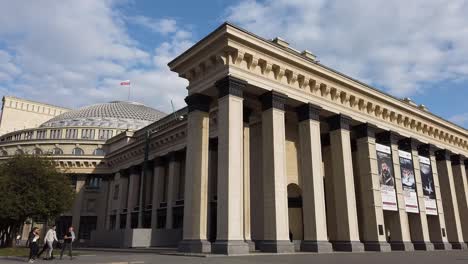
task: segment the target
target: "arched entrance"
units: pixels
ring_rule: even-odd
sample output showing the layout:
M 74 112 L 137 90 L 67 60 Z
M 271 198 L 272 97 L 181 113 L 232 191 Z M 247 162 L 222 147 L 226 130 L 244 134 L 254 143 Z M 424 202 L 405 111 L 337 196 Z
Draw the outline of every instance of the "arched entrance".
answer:
M 302 192 L 300 188 L 297 184 L 292 183 L 287 186 L 288 198 L 288 211 L 289 225 L 290 239 L 294 241 L 296 245 L 300 245 L 300 243 L 303 239 L 303 219 L 302 196 Z

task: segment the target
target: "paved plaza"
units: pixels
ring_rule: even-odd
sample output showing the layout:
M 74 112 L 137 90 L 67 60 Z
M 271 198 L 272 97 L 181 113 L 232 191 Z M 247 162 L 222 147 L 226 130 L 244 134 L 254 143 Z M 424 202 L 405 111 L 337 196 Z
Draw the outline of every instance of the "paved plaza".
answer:
M 468 263 L 468 251 L 445 251 L 423 252 L 400 252 L 378 253 L 344 253 L 322 254 L 288 254 L 276 255 L 262 254 L 246 256 L 227 256 L 192 257 L 169 255 L 165 255 L 150 253 L 102 252 L 97 252 L 87 251 L 72 260 L 65 258 L 62 260 L 55 260 L 51 261 L 39 260 L 34 263 L 62 263 L 66 264 L 73 263 L 78 264 L 83 263 L 112 264 L 132 264 L 155 263 L 193 264 L 212 263 L 240 264 L 257 263 L 277 264 L 327 263 L 332 264 L 337 263 L 347 263 L 351 264 L 355 263 L 390 264 L 403 263 L 420 264 L 464 264 Z M 0 263 L 26 263 L 26 258 L 10 257 L 12 258 L 0 258 Z

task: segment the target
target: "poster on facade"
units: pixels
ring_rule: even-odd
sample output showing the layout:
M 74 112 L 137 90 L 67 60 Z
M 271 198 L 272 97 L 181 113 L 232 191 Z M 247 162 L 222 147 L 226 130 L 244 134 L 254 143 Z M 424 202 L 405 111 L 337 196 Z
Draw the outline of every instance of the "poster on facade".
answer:
M 421 156 L 419 157 L 420 163 L 421 177 L 424 197 L 426 212 L 427 215 L 437 215 L 437 210 L 435 190 L 433 179 L 433 174 L 432 172 L 430 159 L 426 157 Z
M 380 144 L 376 144 L 377 159 L 381 193 L 383 210 L 396 211 L 398 210 L 396 195 L 393 169 L 393 165 L 390 147 Z
M 404 151 L 399 150 L 399 154 L 400 166 L 402 180 L 403 192 L 405 203 L 405 208 L 407 212 L 414 213 L 419 213 L 418 201 L 416 189 L 416 185 L 412 157 L 411 153 Z

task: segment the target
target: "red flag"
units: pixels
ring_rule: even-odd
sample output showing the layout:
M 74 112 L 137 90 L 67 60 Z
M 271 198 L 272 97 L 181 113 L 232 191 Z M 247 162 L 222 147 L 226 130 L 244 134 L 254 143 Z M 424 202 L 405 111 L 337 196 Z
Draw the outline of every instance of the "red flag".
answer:
M 121 82 L 120 81 L 120 85 L 130 85 L 130 80 L 126 80 Z

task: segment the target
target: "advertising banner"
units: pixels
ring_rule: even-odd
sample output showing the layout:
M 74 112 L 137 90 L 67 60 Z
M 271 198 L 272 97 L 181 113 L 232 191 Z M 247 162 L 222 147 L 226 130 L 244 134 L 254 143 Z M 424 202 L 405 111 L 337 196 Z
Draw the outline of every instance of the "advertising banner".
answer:
M 419 213 L 418 201 L 416 189 L 416 184 L 415 179 L 413 162 L 411 153 L 404 151 L 399 150 L 399 154 L 400 166 L 402 180 L 403 192 L 405 200 L 405 208 L 407 212 L 414 213 Z
M 433 175 L 431 165 L 430 158 L 419 156 L 420 163 L 421 177 L 425 200 L 426 215 L 436 215 L 438 214 L 437 210 L 435 190 L 433 179 Z
M 393 169 L 393 165 L 390 147 L 380 144 L 376 144 L 376 150 L 378 166 L 378 170 L 380 182 L 381 195 L 382 199 L 383 210 L 396 211 L 398 210 L 397 202 Z

